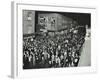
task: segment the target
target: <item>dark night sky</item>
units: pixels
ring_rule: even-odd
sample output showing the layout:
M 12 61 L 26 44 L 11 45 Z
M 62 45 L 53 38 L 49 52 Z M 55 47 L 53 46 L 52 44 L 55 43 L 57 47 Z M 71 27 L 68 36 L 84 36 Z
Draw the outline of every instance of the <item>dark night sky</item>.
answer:
M 70 12 L 72 13 L 66 12 L 58 12 L 44 11 L 36 11 L 36 15 L 38 15 L 38 13 L 58 13 L 73 19 L 73 20 L 77 21 L 79 25 L 87 25 L 85 24 L 89 25 L 90 28 L 91 26 L 91 14 L 89 13 L 78 13 Z

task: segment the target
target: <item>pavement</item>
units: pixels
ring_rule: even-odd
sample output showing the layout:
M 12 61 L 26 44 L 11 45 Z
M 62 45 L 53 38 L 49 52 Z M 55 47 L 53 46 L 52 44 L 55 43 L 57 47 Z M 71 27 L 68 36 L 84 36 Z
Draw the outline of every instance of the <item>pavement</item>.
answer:
M 79 62 L 78 66 L 91 66 L 91 39 L 86 39 L 84 44 L 83 45 L 83 50 L 82 50 Z

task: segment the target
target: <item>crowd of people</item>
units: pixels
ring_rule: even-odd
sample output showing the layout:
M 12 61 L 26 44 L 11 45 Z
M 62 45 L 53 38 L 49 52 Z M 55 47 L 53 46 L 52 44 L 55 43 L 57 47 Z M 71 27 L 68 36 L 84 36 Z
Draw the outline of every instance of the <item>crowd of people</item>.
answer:
M 30 36 L 25 37 L 24 35 L 23 40 L 23 67 L 24 69 L 28 69 L 45 68 L 66 67 L 77 67 L 78 65 L 78 64 L 80 57 L 82 49 L 83 43 L 84 45 L 86 30 L 85 32 L 85 28 L 80 27 L 76 29 L 73 29 L 75 28 L 68 30 L 70 31 L 64 32 L 61 34 L 55 34 L 54 36 L 48 35 L 43 35 L 46 33 L 39 35 L 33 34 Z M 59 33 L 61 33 L 60 31 Z

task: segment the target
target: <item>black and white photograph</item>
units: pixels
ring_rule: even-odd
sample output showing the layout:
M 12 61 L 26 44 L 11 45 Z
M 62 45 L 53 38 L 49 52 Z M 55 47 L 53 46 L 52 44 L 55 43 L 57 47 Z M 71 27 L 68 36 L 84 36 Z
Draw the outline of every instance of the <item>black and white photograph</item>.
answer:
M 92 7 L 84 6 L 64 5 L 55 5 L 51 4 L 51 5 L 29 3 L 21 3 L 15 2 L 13 3 L 12 4 L 12 45 L 11 64 L 12 62 L 11 69 L 11 73 L 12 77 L 17 78 L 22 78 L 39 77 L 64 75 L 67 76 L 67 74 L 89 73 L 96 72 L 97 67 L 96 69 L 97 63 L 96 64 L 97 57 L 97 53 L 95 50 L 97 45 L 95 43 L 96 35 L 95 37 L 96 30 L 95 32 L 96 26 L 96 8 Z
M 22 47 L 23 49 L 21 54 L 23 54 L 23 64 L 22 66 L 24 70 L 30 69 L 34 69 L 53 68 L 61 68 L 78 67 L 91 66 L 91 13 L 73 12 L 64 12 L 54 11 L 36 10 L 31 10 L 23 9 L 22 12 L 22 35 L 23 37 L 22 42 Z

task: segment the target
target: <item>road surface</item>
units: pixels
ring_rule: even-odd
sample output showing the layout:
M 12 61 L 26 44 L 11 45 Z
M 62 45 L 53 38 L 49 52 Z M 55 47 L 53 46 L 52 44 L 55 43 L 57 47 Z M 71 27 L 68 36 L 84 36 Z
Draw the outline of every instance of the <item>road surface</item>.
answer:
M 85 39 L 85 42 L 83 46 L 83 50 L 82 50 L 79 62 L 78 66 L 91 66 L 91 39 L 87 39 L 86 41 Z

